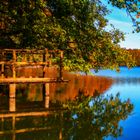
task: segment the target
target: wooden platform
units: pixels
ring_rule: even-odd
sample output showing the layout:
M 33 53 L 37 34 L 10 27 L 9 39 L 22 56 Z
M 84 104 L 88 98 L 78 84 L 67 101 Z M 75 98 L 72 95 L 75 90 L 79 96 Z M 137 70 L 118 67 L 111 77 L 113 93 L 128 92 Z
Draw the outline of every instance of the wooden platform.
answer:
M 14 84 L 23 83 L 51 83 L 64 82 L 68 82 L 68 80 L 59 79 L 53 78 L 20 78 L 22 77 L 18 78 L 17 77 L 15 78 L 0 78 L 0 84 L 9 84 L 16 83 Z
M 8 84 L 9 86 L 9 111 L 12 112 L 16 112 L 16 85 L 22 83 L 43 83 L 45 88 L 45 91 L 42 91 L 44 96 L 44 102 L 45 102 L 44 106 L 45 108 L 49 108 L 49 103 L 50 85 L 48 84 L 53 83 L 68 82 L 68 80 L 63 80 L 62 70 L 63 66 L 62 63 L 63 55 L 63 51 L 59 50 L 50 50 L 46 49 L 42 50 L 32 49 L 33 50 L 23 49 L 1 49 L 0 52 L 0 84 Z M 42 75 L 41 77 L 37 75 L 34 78 L 33 75 L 29 75 L 28 79 L 26 76 L 26 73 L 22 75 L 25 77 L 21 77 L 17 75 L 18 68 L 27 67 L 32 67 L 34 66 L 42 66 L 43 68 Z M 58 78 L 47 78 L 48 77 L 49 77 L 46 71 L 45 70 L 46 67 L 51 67 L 52 65 L 57 66 L 58 72 Z M 6 67 L 7 67 L 11 70 L 11 74 L 10 76 L 8 72 L 6 72 Z

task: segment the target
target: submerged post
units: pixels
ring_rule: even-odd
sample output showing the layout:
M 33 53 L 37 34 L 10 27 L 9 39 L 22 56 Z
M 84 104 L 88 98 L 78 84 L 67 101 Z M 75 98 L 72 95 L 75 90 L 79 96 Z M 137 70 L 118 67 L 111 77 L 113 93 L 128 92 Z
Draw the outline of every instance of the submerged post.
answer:
M 49 108 L 49 97 L 50 91 L 50 87 L 49 83 L 46 83 L 45 86 L 45 99 L 44 97 L 45 101 L 45 108 Z
M 9 84 L 9 111 L 11 112 L 15 112 L 16 110 L 16 97 L 15 99 L 16 95 L 16 84 Z

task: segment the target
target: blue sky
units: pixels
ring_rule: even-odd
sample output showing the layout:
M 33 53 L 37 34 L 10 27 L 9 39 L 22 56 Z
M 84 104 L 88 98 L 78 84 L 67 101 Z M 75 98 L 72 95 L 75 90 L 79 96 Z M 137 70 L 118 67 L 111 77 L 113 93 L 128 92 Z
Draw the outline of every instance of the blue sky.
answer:
M 130 17 L 128 16 L 126 11 L 125 10 L 121 10 L 117 8 L 110 6 L 107 7 L 113 12 L 109 13 L 111 14 L 107 16 L 107 19 L 110 21 L 108 22 L 112 24 L 116 27 L 115 28 L 119 29 L 125 33 L 125 41 L 122 41 L 120 44 L 121 47 L 123 48 L 127 48 L 127 49 L 131 48 L 132 49 L 136 48 L 140 49 L 140 33 L 132 33 L 132 32 L 134 29 L 133 24 Z

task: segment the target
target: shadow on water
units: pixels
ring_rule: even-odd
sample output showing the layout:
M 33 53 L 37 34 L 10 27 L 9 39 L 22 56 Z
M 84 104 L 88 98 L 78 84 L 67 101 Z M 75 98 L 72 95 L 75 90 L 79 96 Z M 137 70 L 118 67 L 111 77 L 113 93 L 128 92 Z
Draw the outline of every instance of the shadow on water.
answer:
M 25 116 L 27 117 L 18 116 L 14 119 L 14 114 L 10 117 L 7 118 L 1 117 L 0 128 L 0 139 L 5 140 L 48 140 L 100 140 L 106 137 L 111 136 L 116 138 L 122 135 L 123 128 L 119 124 L 120 120 L 125 120 L 131 113 L 133 109 L 133 104 L 129 101 L 131 100 L 121 101 L 118 93 L 115 97 L 111 96 L 103 96 L 96 90 L 93 96 L 86 96 L 81 92 L 72 100 L 67 100 L 66 102 L 58 104 L 65 110 L 61 111 L 56 111 L 47 115 L 37 116 Z

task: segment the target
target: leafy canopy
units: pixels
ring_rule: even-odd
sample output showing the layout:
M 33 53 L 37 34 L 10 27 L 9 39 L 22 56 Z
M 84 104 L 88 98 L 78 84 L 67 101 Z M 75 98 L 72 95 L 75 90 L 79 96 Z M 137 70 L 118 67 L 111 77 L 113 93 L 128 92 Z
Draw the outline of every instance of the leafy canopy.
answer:
M 116 68 L 122 63 L 128 66 L 133 66 L 132 58 L 126 50 L 120 48 L 118 44 L 121 40 L 124 40 L 124 34 L 117 29 L 113 28 L 109 31 L 106 31 L 105 27 L 107 26 L 108 22 L 105 17 L 109 12 L 105 5 L 104 6 L 100 0 L 41 0 L 32 1 L 34 0 L 2 0 L 0 7 L 1 14 L 0 29 L 0 46 L 6 48 L 8 47 L 13 48 L 34 48 L 38 49 L 47 48 L 51 50 L 59 49 L 64 51 L 64 68 L 68 70 L 79 71 L 83 71 L 88 72 L 92 68 L 96 69 L 103 68 Z M 118 6 L 119 0 L 117 2 L 110 0 L 111 4 L 120 8 L 125 8 L 122 6 Z M 133 12 L 132 10 L 128 12 Z

